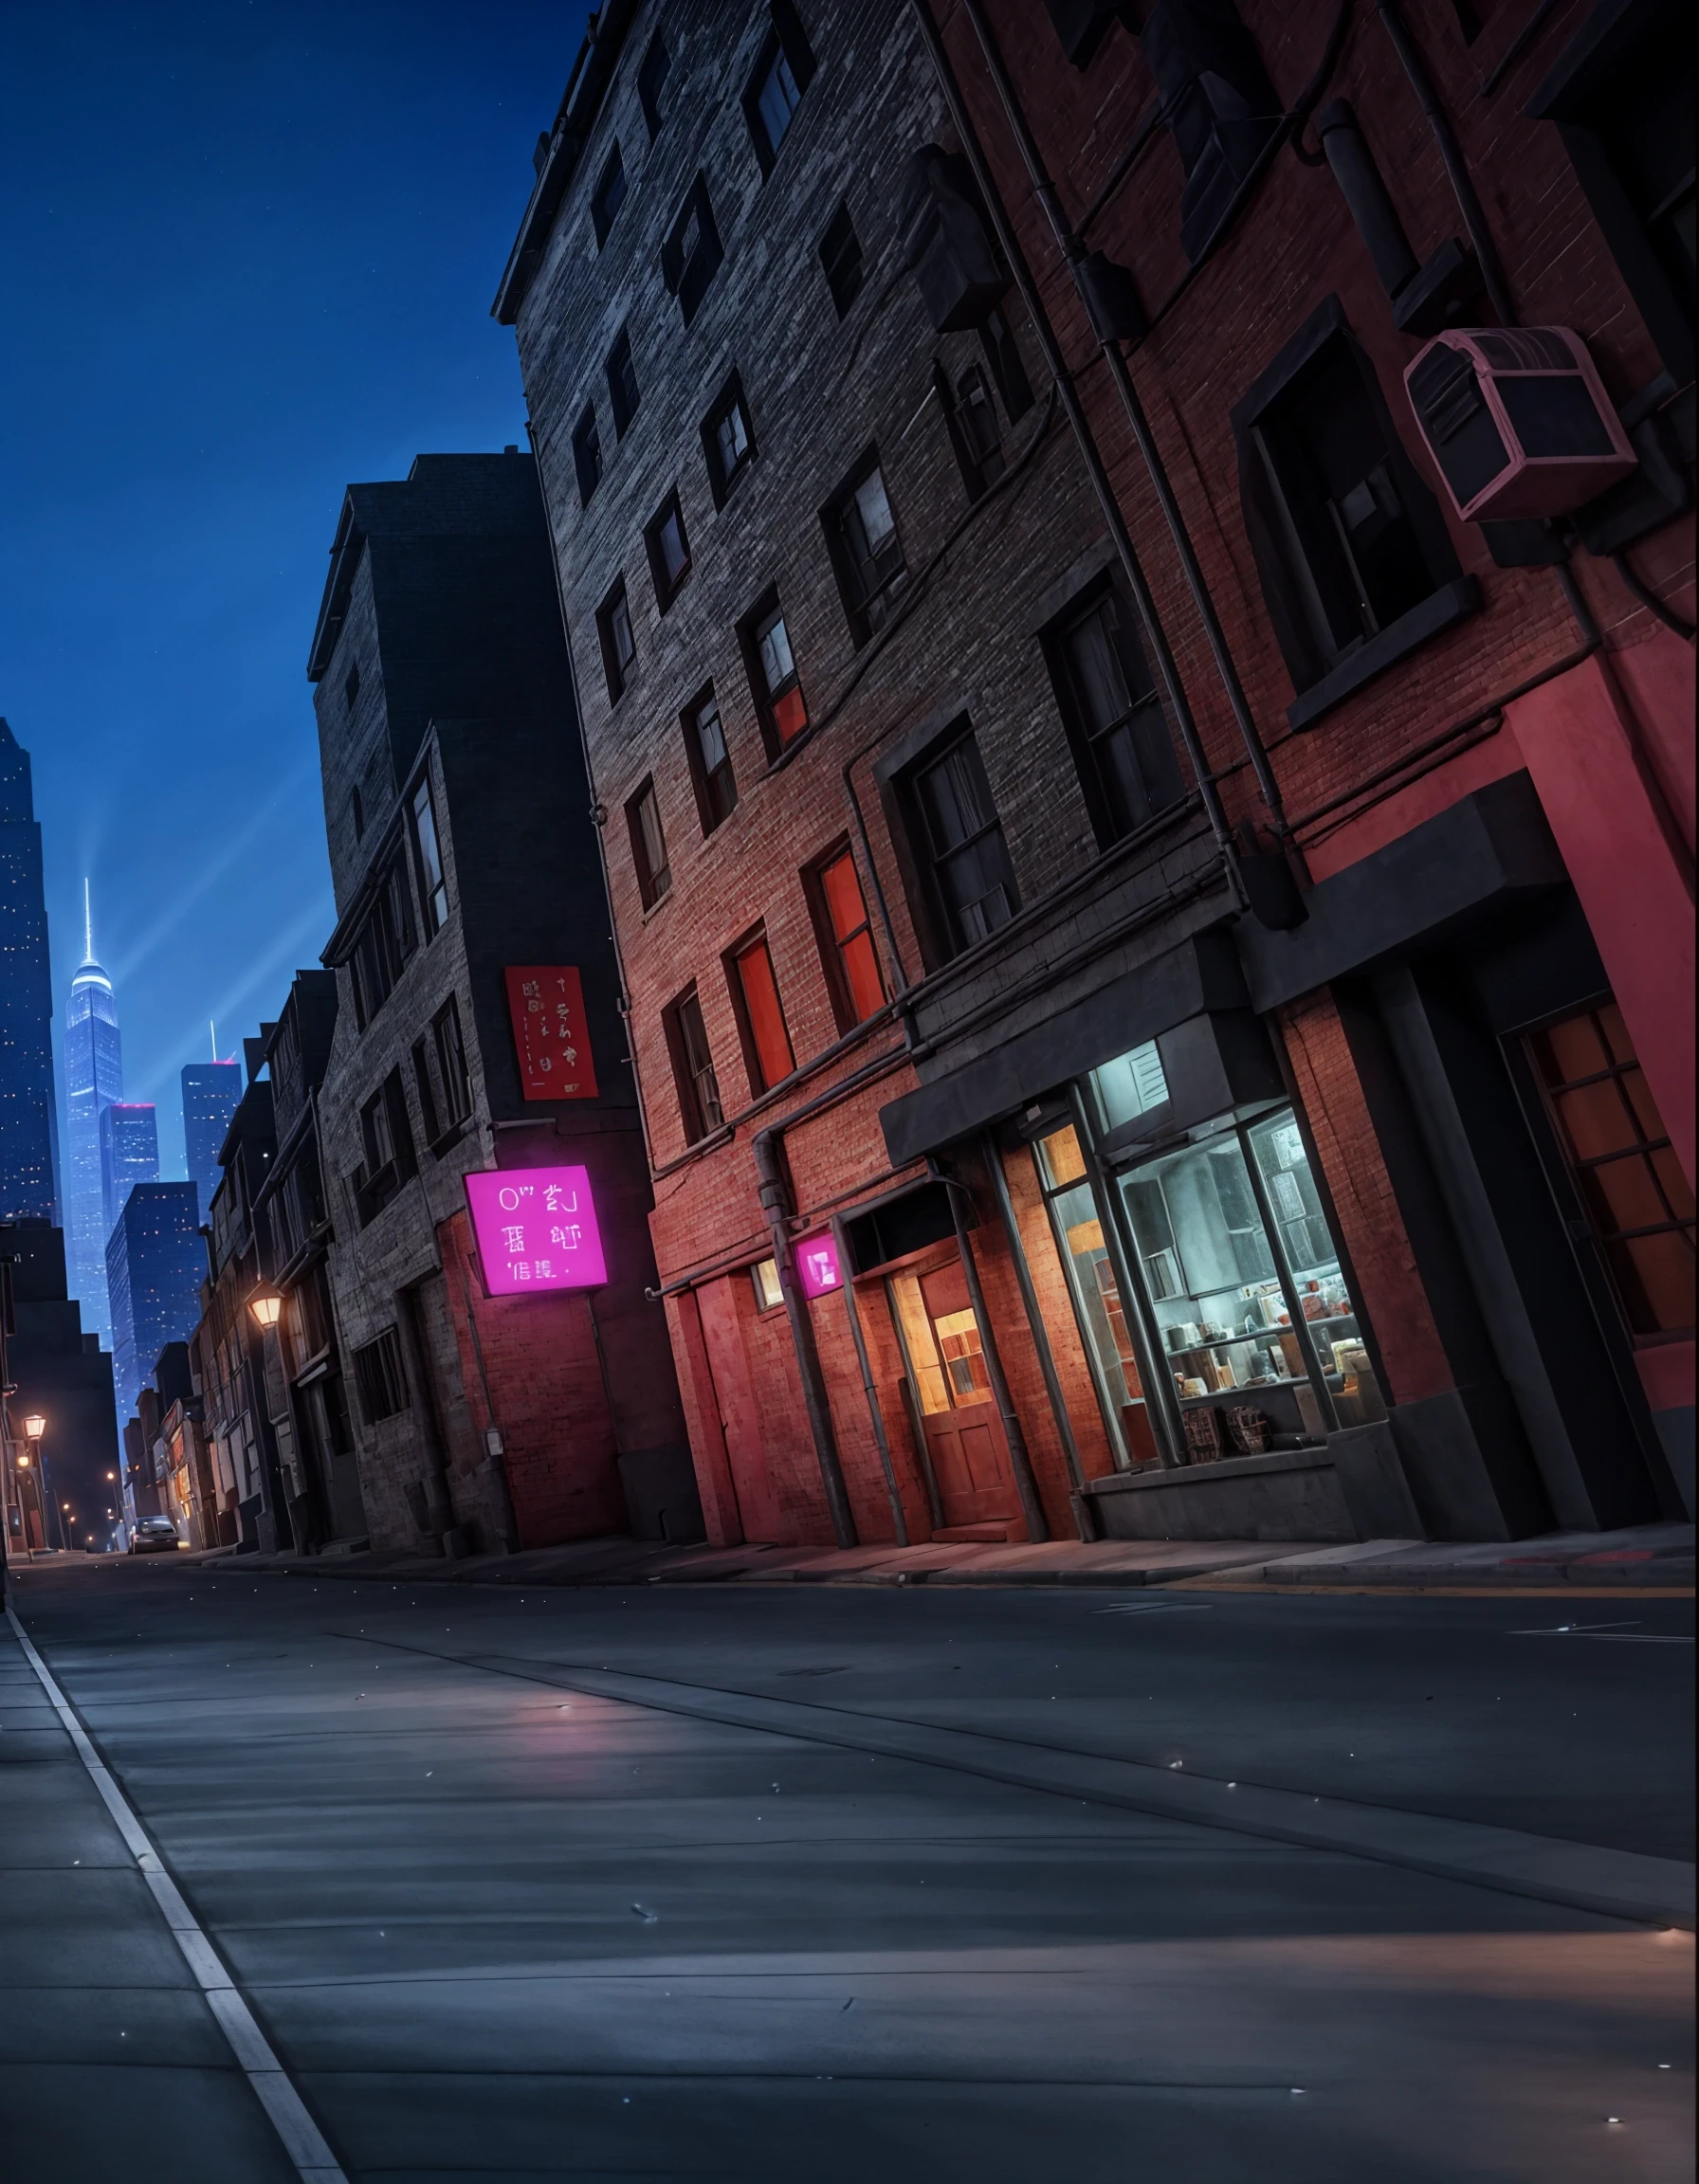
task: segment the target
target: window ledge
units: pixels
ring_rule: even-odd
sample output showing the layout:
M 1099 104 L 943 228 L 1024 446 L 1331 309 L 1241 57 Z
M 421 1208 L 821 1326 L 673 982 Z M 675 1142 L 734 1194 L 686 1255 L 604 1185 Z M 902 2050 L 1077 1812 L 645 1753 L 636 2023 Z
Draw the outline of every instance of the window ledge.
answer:
M 1477 578 L 1467 574 L 1450 581 L 1347 657 L 1334 669 L 1296 699 L 1288 709 L 1288 725 L 1294 731 L 1308 727 L 1335 706 L 1430 640 L 1477 610 L 1482 602 Z

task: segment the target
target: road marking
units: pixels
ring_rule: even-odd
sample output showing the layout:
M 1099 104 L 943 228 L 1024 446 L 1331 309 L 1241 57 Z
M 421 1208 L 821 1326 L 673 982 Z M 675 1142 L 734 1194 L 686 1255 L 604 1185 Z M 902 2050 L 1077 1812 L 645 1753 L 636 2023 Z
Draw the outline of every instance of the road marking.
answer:
M 1208 1611 L 1213 1611 L 1209 1603 L 1148 1602 L 1125 1602 L 1091 1609 L 1090 1613 L 1101 1615 L 1125 1615 Z
M 1653 1634 L 1640 1631 L 1635 1621 L 1591 1625 L 1568 1625 L 1525 1629 L 1507 1633 L 1512 1635 L 1591 1638 L 1610 1642 L 1694 1644 L 1692 1634 Z
M 134 1855 L 155 1902 L 243 2070 L 271 2122 L 299 2175 L 309 2184 L 347 2184 L 346 2176 L 231 1978 L 228 1970 L 185 1902 L 113 1774 L 100 1758 L 10 1605 L 5 1616 L 128 1848 Z

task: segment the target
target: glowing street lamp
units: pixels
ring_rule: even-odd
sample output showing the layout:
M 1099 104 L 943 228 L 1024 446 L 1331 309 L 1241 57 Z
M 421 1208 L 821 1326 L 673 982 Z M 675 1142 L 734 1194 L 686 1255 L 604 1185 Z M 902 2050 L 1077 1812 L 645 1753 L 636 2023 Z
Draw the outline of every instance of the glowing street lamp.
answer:
M 247 1299 L 248 1308 L 256 1322 L 264 1331 L 275 1330 L 281 1317 L 283 1301 L 282 1294 L 272 1284 L 263 1283 Z
M 46 1417 L 39 1413 L 31 1413 L 26 1416 L 24 1422 L 27 1437 L 32 1442 L 38 1442 L 45 1433 L 46 1423 Z

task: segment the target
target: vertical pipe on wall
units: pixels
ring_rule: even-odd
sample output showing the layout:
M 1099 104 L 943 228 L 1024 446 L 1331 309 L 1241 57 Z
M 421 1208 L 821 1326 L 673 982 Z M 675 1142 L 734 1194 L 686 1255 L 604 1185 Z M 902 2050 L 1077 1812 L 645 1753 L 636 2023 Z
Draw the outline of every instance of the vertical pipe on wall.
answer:
M 907 1524 L 855 1295 L 847 1238 L 842 1218 L 834 1215 L 831 1226 L 837 1256 L 840 1282 L 873 1433 L 883 1469 L 898 1546 L 910 1545 Z
M 1004 1374 L 997 1338 L 985 1301 L 973 1245 L 962 1205 L 973 1206 L 972 1195 L 959 1180 L 941 1174 L 935 1161 L 929 1164 L 948 1193 L 957 1243 L 966 1280 L 970 1302 L 977 1320 L 994 1396 L 1001 1420 L 1030 1541 L 1048 1541 L 1050 1534 L 1022 1427 Z
M 1098 1538 L 1094 1513 L 1086 1495 L 1083 1465 L 1062 1388 L 995 1134 L 987 1130 L 981 1137 L 981 1145 L 1046 1388 L 1049 1404 L 1069 1474 L 1071 1505 L 1080 1540 L 1087 1542 Z

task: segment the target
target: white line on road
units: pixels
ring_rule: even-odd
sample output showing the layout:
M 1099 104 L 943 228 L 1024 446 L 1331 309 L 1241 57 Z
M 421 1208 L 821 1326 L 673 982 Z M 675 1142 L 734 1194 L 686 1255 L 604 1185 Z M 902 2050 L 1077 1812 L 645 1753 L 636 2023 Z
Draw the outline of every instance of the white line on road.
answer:
M 227 1967 L 181 1896 L 113 1774 L 100 1758 L 9 1604 L 5 1615 L 127 1847 L 135 1857 L 157 1906 L 227 2038 L 237 2062 L 264 2107 L 299 2175 L 309 2184 L 348 2184 L 343 2172 L 231 1978 Z

